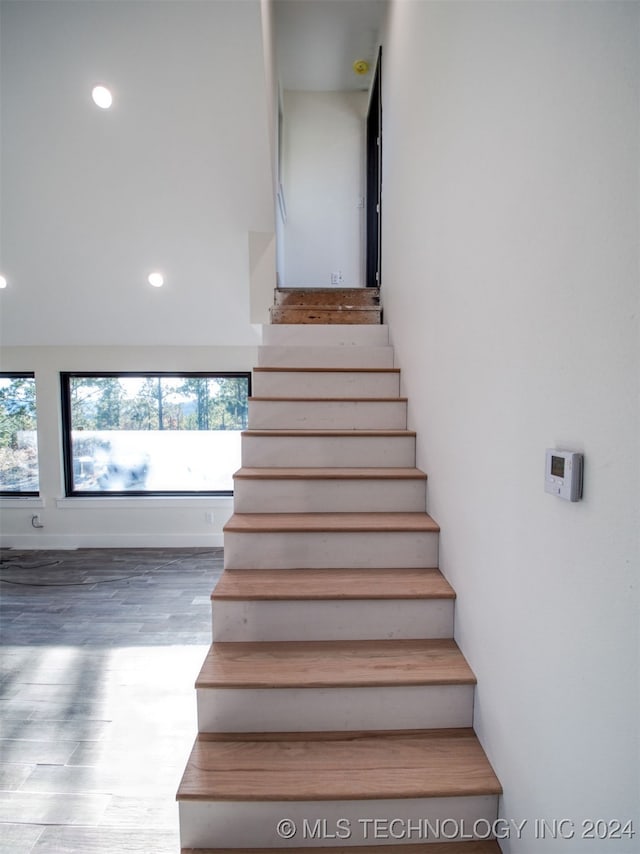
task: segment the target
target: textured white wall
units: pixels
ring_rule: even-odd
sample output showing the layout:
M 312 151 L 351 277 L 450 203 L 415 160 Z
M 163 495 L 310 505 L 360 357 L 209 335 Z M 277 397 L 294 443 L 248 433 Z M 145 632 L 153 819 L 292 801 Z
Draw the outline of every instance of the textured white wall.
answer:
M 284 286 L 331 286 L 331 273 L 342 271 L 344 288 L 364 285 L 362 263 L 362 233 L 364 210 L 358 207 L 358 199 L 363 196 L 364 120 L 366 114 L 367 94 L 362 92 L 325 92 L 285 91 L 284 96 L 284 187 L 288 220 L 284 228 Z
M 474 722 L 505 789 L 501 815 L 528 822 L 521 839 L 503 842 L 504 852 L 615 852 L 638 852 L 638 838 L 590 842 L 581 838 L 584 819 L 639 821 L 638 752 L 638 531 L 639 527 L 638 310 L 640 6 L 636 3 L 399 2 L 391 3 L 384 57 L 383 281 L 385 309 L 410 402 L 410 426 L 419 430 L 418 464 L 429 473 L 428 509 L 442 526 L 440 565 L 458 592 L 456 636 L 479 679 Z M 544 448 L 563 447 L 585 452 L 585 500 L 571 505 L 543 492 Z M 572 819 L 577 825 L 573 840 L 535 839 L 534 819 Z
M 166 0 L 162 2 L 63 2 L 2 2 L 1 54 L 2 136 L 2 268 L 11 284 L 2 294 L 3 344 L 252 344 L 256 338 L 249 321 L 248 231 L 273 232 L 273 201 L 260 0 L 200 2 Z M 95 108 L 90 99 L 91 86 L 98 81 L 112 85 L 116 101 L 108 113 Z M 166 273 L 166 287 L 155 291 L 146 283 L 146 273 L 158 268 Z

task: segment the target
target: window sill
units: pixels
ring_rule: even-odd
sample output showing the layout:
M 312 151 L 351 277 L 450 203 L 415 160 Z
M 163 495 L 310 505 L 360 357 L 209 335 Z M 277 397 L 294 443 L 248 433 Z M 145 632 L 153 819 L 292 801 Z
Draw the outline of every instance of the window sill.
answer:
M 5 509 L 45 508 L 45 498 L 32 496 L 17 497 L 0 496 L 0 508 Z
M 233 502 L 233 496 L 223 496 L 210 495 L 206 496 L 132 496 L 128 497 L 120 496 L 103 497 L 75 496 L 55 499 L 56 507 L 60 509 L 88 509 L 101 508 L 124 509 L 156 506 L 164 508 L 176 508 L 209 506 L 213 503 L 224 502 Z

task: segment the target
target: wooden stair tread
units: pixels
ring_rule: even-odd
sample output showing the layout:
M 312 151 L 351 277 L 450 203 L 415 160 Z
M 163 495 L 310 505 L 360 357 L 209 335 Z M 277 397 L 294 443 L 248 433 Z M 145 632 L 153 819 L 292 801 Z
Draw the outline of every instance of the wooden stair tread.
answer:
M 277 429 L 249 429 L 242 431 L 241 436 L 266 436 L 299 437 L 317 437 L 317 436 L 342 438 L 347 437 L 353 438 L 364 437 L 403 437 L 416 438 L 416 431 L 404 429 L 312 429 L 275 428 Z
M 316 366 L 310 367 L 258 366 L 253 368 L 253 372 L 270 373 L 332 373 L 339 374 L 343 373 L 382 374 L 400 374 L 400 368 L 350 367 L 318 367 Z
M 396 845 L 350 846 L 345 847 L 341 846 L 322 847 L 286 848 L 286 854 L 309 854 L 310 851 L 319 854 L 501 854 L 501 850 L 497 842 L 493 840 L 470 840 L 457 842 L 408 844 L 400 847 Z M 275 849 L 253 848 L 209 848 L 205 849 L 183 848 L 180 854 L 264 854 Z
M 437 568 L 416 569 L 406 568 L 388 569 L 237 569 L 224 571 L 212 594 L 213 600 L 323 600 L 404 599 L 455 599 L 455 592 Z
M 373 533 L 406 532 L 439 532 L 439 525 L 424 512 L 382 512 L 360 513 L 346 512 L 344 513 L 261 513 L 233 514 L 223 528 L 224 533 L 267 533 L 326 532 L 366 532 Z
M 211 645 L 196 682 L 196 688 L 315 688 L 320 687 L 476 684 L 474 675 L 453 639 L 395 640 L 328 641 L 226 642 L 216 642 Z
M 389 467 L 385 468 L 309 467 L 243 467 L 234 473 L 233 477 L 239 479 L 275 479 L 296 480 L 301 479 L 334 480 L 352 479 L 359 480 L 396 479 L 413 480 L 426 480 L 427 474 L 417 468 Z
M 270 402 L 293 403 L 325 402 L 330 403 L 336 402 L 341 403 L 353 403 L 366 402 L 387 403 L 408 402 L 408 398 L 396 396 L 394 397 L 329 397 L 325 396 L 321 397 L 286 397 L 280 396 L 258 397 L 253 396 L 248 398 L 249 403 L 254 402 Z
M 450 797 L 501 794 L 501 786 L 472 729 L 459 729 L 402 733 L 342 733 L 333 738 L 318 738 L 312 733 L 290 739 L 284 734 L 264 739 L 254 736 L 249 740 L 223 737 L 213 739 L 197 738 L 178 791 L 178 800 L 279 801 L 394 799 L 401 798 Z

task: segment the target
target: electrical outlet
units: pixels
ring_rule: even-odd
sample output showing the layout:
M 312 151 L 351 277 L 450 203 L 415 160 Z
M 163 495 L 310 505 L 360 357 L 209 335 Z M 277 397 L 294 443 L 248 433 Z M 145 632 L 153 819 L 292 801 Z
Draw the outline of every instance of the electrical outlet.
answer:
M 205 514 L 205 523 L 208 525 L 213 525 L 214 523 L 214 513 L 211 511 L 206 511 Z
M 341 271 L 331 272 L 331 284 L 334 285 L 341 284 L 343 281 L 343 276 Z

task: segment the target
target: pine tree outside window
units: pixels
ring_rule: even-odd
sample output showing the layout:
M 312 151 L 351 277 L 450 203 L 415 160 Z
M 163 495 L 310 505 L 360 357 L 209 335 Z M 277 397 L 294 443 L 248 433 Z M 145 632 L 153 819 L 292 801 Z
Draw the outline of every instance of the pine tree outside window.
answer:
M 66 495 L 117 495 L 200 494 L 231 495 L 233 490 L 232 474 L 240 467 L 240 433 L 247 425 L 250 374 L 246 373 L 117 373 L 112 374 L 64 373 L 61 377 L 65 450 Z
M 0 378 L 0 495 L 6 497 L 39 496 L 39 479 L 36 404 L 36 388 L 34 373 L 1 373 Z

